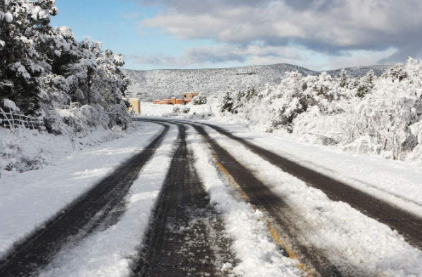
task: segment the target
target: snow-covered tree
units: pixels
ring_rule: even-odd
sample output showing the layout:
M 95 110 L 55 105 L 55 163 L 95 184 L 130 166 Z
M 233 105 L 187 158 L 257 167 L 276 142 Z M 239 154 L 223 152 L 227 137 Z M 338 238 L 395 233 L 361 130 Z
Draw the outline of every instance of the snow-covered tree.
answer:
M 223 100 L 220 104 L 221 109 L 225 111 L 231 111 L 230 116 L 240 117 L 248 123 L 268 131 L 285 130 L 308 140 L 320 143 L 338 144 L 344 149 L 366 153 L 379 154 L 392 159 L 409 159 L 422 165 L 422 61 L 409 59 L 406 64 L 398 64 L 386 72 L 380 77 L 376 77 L 373 71 L 369 71 L 364 77 L 348 77 L 344 69 L 336 79 L 325 73 L 315 76 L 303 76 L 296 72 L 287 73 L 278 86 L 267 86 L 256 90 L 252 97 L 246 97 L 246 90 L 238 92 L 231 91 L 221 96 Z
M 42 117 L 49 131 L 59 133 L 63 131 L 62 121 L 67 122 L 79 122 L 83 125 L 110 128 L 117 124 L 125 128 L 129 125 L 129 119 L 122 98 L 129 83 L 119 69 L 124 63 L 121 55 L 116 55 L 109 50 L 103 50 L 100 43 L 87 38 L 80 42 L 76 41 L 71 29 L 66 27 L 51 28 L 50 23 L 50 17 L 57 14 L 54 0 L 0 0 L 0 7 L 0 68 L 0 99 L 10 99 L 19 107 L 21 112 Z M 72 111 L 70 114 L 62 110 Z M 69 115 L 75 119 L 70 120 Z M 61 115 L 66 115 L 64 119 Z
M 0 22 L 1 26 L 0 37 L 0 55 L 2 58 L 0 61 L 0 87 L 2 90 L 2 97 L 11 99 L 20 107 L 22 111 L 28 114 L 35 114 L 39 107 L 38 98 L 40 91 L 40 86 L 37 79 L 44 74 L 49 67 L 42 54 L 36 48 L 35 40 L 39 34 L 50 32 L 51 27 L 49 26 L 50 16 L 57 14 L 57 10 L 54 6 L 54 0 L 39 0 L 35 1 L 19 0 L 5 0 L 0 3 Z

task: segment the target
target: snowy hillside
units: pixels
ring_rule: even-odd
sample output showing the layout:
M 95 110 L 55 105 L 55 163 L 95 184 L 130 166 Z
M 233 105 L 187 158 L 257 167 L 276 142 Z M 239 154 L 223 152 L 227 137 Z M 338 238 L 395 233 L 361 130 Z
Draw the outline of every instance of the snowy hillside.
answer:
M 204 92 L 208 94 L 217 92 L 226 91 L 228 87 L 236 90 L 251 87 L 262 87 L 267 84 L 274 85 L 278 85 L 286 72 L 297 71 L 305 76 L 310 75 L 317 75 L 318 72 L 294 65 L 286 64 L 277 64 L 275 65 L 231 68 L 211 69 L 181 70 L 153 70 L 149 71 L 123 70 L 124 74 L 131 80 L 131 84 L 128 89 L 129 96 L 134 97 L 139 97 L 146 101 L 176 96 L 188 91 L 197 91 Z M 348 73 L 351 77 L 364 76 L 369 70 L 373 69 L 376 75 L 380 75 L 390 66 L 374 66 L 372 67 L 359 67 L 347 69 Z M 339 75 L 340 69 L 327 72 L 331 75 Z
M 354 67 L 346 68 L 347 74 L 350 77 L 361 77 L 365 75 L 371 70 L 373 70 L 376 76 L 380 76 L 381 75 L 390 68 L 393 67 L 390 65 L 376 65 L 372 66 Z M 339 69 L 335 70 L 327 71 L 327 73 L 334 77 L 334 76 L 338 76 L 341 72 L 342 69 Z

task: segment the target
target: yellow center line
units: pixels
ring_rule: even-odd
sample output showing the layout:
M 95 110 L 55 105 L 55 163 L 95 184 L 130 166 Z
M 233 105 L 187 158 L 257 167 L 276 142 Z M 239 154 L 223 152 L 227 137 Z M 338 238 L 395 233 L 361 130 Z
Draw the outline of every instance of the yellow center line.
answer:
M 301 263 L 298 257 L 295 253 L 285 246 L 282 240 L 279 232 L 274 226 L 272 222 L 267 218 L 263 218 L 267 225 L 269 232 L 275 243 L 281 247 L 286 251 L 290 258 L 298 261 L 296 267 L 307 273 L 307 277 L 313 277 L 310 269 L 305 265 Z M 240 194 L 243 199 L 247 202 L 251 204 L 254 210 L 259 210 L 256 206 L 250 203 L 250 198 L 247 195 L 236 181 L 222 164 L 223 163 L 219 162 L 215 154 L 216 153 L 212 153 L 213 158 L 217 166 L 226 177 L 232 185 Z

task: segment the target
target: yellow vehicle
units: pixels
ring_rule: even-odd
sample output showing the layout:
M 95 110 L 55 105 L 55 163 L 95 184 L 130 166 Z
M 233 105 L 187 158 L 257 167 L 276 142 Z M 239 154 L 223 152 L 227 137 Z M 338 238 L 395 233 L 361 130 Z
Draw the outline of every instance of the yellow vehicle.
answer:
M 140 99 L 136 98 L 123 98 L 127 107 L 127 110 L 130 112 L 132 112 L 139 115 L 140 113 L 141 115 L 141 110 Z

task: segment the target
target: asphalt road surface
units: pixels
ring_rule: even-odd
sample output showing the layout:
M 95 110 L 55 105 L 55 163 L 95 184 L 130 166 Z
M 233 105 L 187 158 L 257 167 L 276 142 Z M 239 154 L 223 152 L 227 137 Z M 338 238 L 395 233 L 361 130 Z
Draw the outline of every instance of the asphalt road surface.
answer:
M 230 249 L 230 240 L 224 231 L 222 220 L 219 215 L 210 203 L 208 195 L 204 189 L 193 166 L 194 160 L 188 149 L 186 141 L 186 126 L 178 124 L 179 132 L 178 146 L 173 158 L 164 184 L 159 196 L 147 235 L 134 270 L 134 276 L 180 277 L 189 276 L 227 276 L 228 272 L 224 272 L 220 270 L 224 263 L 236 264 Z

